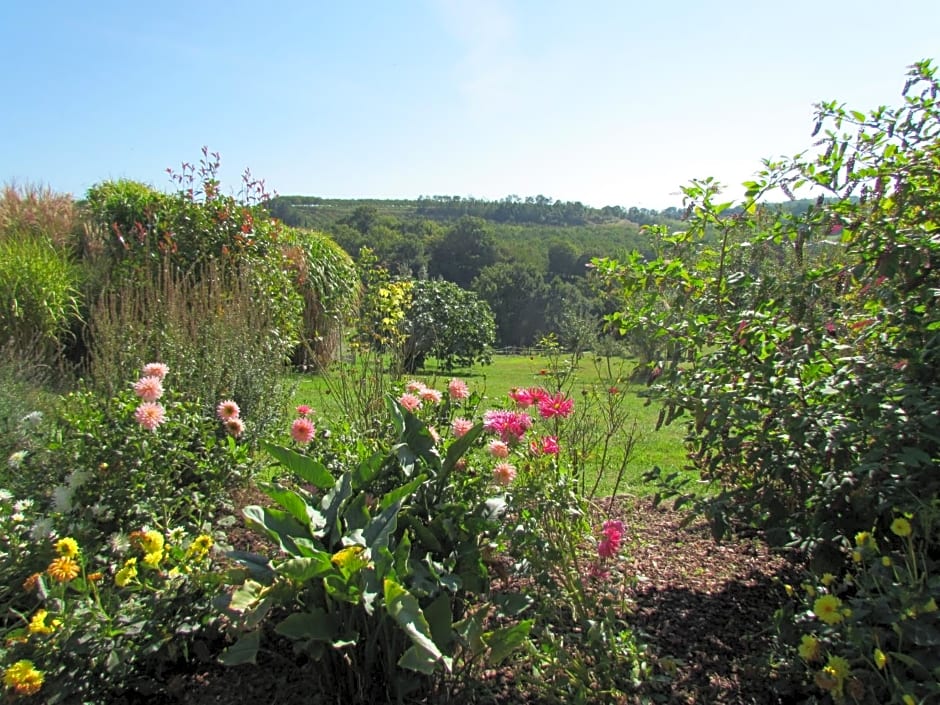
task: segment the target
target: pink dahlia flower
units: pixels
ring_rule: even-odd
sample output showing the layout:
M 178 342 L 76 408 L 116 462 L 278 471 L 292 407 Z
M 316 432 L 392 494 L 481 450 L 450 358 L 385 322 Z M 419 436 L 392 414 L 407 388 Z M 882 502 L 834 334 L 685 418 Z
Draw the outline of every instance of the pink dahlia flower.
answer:
M 493 476 L 496 482 L 503 486 L 507 486 L 512 483 L 516 476 L 516 470 L 515 466 L 507 462 L 501 462 L 496 465 L 493 470 Z
M 419 394 L 422 401 L 428 402 L 434 404 L 439 404 L 442 399 L 442 395 L 440 391 L 432 388 L 425 387 L 424 389 L 420 390 Z
M 294 420 L 291 426 L 290 433 L 293 440 L 299 444 L 306 445 L 314 439 L 316 430 L 314 424 L 307 418 L 301 417 Z
M 134 415 L 135 419 L 141 426 L 147 430 L 153 431 L 165 421 L 165 411 L 162 405 L 156 402 L 150 401 L 144 401 L 136 409 Z
M 296 412 L 299 416 L 304 417 L 308 416 L 312 411 L 311 407 L 305 404 L 301 404 L 296 407 Z
M 153 376 L 144 376 L 137 381 L 134 385 L 134 393 L 141 399 L 146 402 L 154 402 L 161 398 L 164 392 L 163 386 L 160 378 Z
M 474 425 L 473 421 L 463 418 L 457 417 L 451 423 L 451 429 L 453 434 L 457 439 L 463 436 L 472 429 Z
M 530 451 L 536 455 L 557 455 L 559 452 L 558 438 L 554 436 L 545 436 L 538 440 L 533 440 L 530 444 Z
M 465 381 L 457 378 L 452 378 L 448 384 L 448 393 L 451 400 L 458 401 L 467 399 L 470 395 L 468 386 Z
M 526 408 L 532 405 L 534 402 L 531 392 L 527 389 L 523 388 L 512 388 L 509 393 L 510 398 L 514 401 L 519 408 Z
M 421 399 L 413 393 L 404 393 L 399 398 L 399 404 L 406 410 L 412 413 L 421 408 Z
M 485 430 L 492 433 L 498 433 L 503 441 L 508 443 L 520 441 L 522 437 L 532 424 L 532 419 L 526 414 L 518 412 L 505 410 L 490 410 L 485 412 L 483 418 Z
M 405 391 L 409 393 L 415 394 L 419 394 L 426 388 L 426 384 L 416 380 L 412 380 L 407 382 L 405 386 Z
M 240 409 L 237 403 L 232 400 L 224 400 L 219 403 L 216 408 L 216 412 L 219 419 L 224 422 L 241 417 L 240 416 Z
M 245 428 L 244 422 L 239 417 L 234 417 L 225 421 L 224 424 L 227 432 L 234 437 L 239 437 L 244 432 Z
M 504 459 L 508 457 L 510 452 L 509 446 L 503 441 L 493 439 L 488 445 L 488 450 L 493 457 L 500 459 Z
M 559 391 L 556 395 L 549 396 L 538 403 L 538 410 L 541 417 L 546 419 L 558 416 L 565 418 L 572 414 L 574 401 Z
M 152 376 L 162 380 L 164 379 L 169 370 L 168 366 L 166 364 L 155 362 L 145 364 L 142 370 L 142 377 Z

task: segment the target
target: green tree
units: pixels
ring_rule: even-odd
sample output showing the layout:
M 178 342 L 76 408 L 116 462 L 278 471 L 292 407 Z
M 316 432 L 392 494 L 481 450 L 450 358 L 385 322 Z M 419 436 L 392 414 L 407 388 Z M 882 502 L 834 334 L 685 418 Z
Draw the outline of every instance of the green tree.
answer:
M 446 368 L 470 365 L 476 363 L 488 364 L 495 337 L 495 323 L 490 307 L 473 292 L 464 289 L 451 282 L 440 280 L 414 281 L 411 291 L 411 302 L 402 325 L 405 336 L 403 363 L 406 370 L 413 371 L 423 365 L 428 356 L 433 356 Z
M 498 258 L 498 251 L 495 240 L 487 227 L 486 222 L 478 218 L 464 217 L 448 230 L 434 249 L 429 266 L 430 276 L 440 277 L 454 283 L 463 288 L 469 288 L 473 280 L 484 268 L 497 262 Z
M 500 346 L 514 346 L 523 347 L 532 345 L 547 328 L 546 312 L 550 296 L 550 290 L 541 272 L 533 267 L 516 263 L 502 262 L 484 268 L 473 282 L 474 289 L 493 311 L 497 324 L 497 340 Z

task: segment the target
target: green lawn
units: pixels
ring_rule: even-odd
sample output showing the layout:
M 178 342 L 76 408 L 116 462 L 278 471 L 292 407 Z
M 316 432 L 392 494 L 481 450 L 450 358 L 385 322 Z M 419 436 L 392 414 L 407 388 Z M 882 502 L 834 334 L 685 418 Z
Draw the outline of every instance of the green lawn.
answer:
M 464 379 L 473 391 L 479 392 L 483 398 L 480 410 L 510 406 L 508 391 L 514 387 L 543 386 L 550 389 L 560 384 L 572 397 L 577 405 L 593 398 L 603 399 L 614 387 L 617 395 L 617 407 L 628 420 L 625 427 L 635 429 L 636 442 L 621 475 L 620 468 L 629 433 L 625 430 L 612 436 L 605 466 L 599 467 L 599 458 L 592 457 L 586 479 L 588 489 L 593 485 L 599 471 L 603 473 L 598 483 L 597 496 L 603 496 L 613 491 L 641 495 L 651 492 L 654 488 L 643 481 L 642 474 L 657 465 L 667 471 L 681 469 L 684 460 L 683 429 L 679 423 L 656 431 L 658 408 L 654 405 L 647 406 L 638 394 L 645 387 L 628 382 L 633 363 L 627 360 L 600 358 L 588 354 L 574 367 L 570 367 L 568 358 L 539 355 L 496 355 L 491 365 L 480 365 L 446 372 L 435 369 L 433 363 L 419 373 L 409 377 L 443 390 L 452 376 Z M 293 403 L 311 405 L 322 419 L 344 415 L 353 398 L 359 395 L 366 397 L 394 382 L 386 377 L 380 380 L 368 367 L 331 372 L 324 376 L 317 374 L 297 374 L 294 379 L 297 387 Z M 602 416 L 592 420 L 603 428 Z

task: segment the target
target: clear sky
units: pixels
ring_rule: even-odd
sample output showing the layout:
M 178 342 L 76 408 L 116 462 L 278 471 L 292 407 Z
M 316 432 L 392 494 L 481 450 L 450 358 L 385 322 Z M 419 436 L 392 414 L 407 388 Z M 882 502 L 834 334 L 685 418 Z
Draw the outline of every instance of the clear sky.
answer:
M 454 195 L 490 198 L 543 195 L 593 206 L 616 205 L 656 208 L 682 204 L 678 188 L 692 178 L 712 176 L 734 188 L 760 168 L 761 158 L 795 154 L 810 146 L 814 102 L 837 99 L 859 110 L 899 103 L 907 65 L 924 58 L 940 59 L 940 0 L 849 1 L 677 0 L 397 0 L 254 2 L 205 0 L 181 2 L 3 0 L 0 4 L 0 135 L 0 181 L 37 184 L 81 196 L 90 185 L 106 179 L 128 178 L 171 189 L 165 169 L 198 159 L 203 144 L 222 155 L 223 187 L 234 193 L 246 166 L 280 194 L 382 198 Z

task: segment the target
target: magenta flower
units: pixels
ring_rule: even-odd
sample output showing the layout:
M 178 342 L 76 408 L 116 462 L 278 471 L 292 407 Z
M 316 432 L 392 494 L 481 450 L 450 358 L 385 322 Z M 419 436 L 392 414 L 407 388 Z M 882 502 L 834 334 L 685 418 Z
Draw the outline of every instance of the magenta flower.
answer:
M 509 446 L 504 441 L 493 439 L 488 445 L 488 450 L 493 457 L 500 459 L 504 459 L 508 457 L 510 452 Z
M 230 435 L 237 438 L 244 432 L 245 428 L 244 422 L 239 417 L 233 417 L 226 420 L 224 423 L 226 430 Z
M 135 383 L 133 388 L 136 395 L 145 402 L 154 402 L 161 398 L 164 392 L 163 386 L 160 378 L 153 376 L 144 376 Z
M 451 429 L 453 434 L 457 439 L 463 436 L 472 429 L 474 425 L 473 421 L 463 418 L 457 417 L 451 423 Z
M 623 522 L 619 520 L 607 520 L 602 526 L 602 531 L 607 537 L 612 538 L 618 541 L 621 540 L 625 532 L 625 528 Z
M 420 391 L 419 394 L 422 401 L 428 402 L 434 404 L 439 404 L 442 399 L 442 393 L 435 389 L 426 387 Z
M 224 400 L 219 403 L 216 408 L 216 412 L 219 419 L 224 422 L 241 417 L 240 416 L 240 409 L 237 403 L 232 400 Z
M 498 433 L 503 441 L 509 443 L 520 441 L 522 437 L 532 424 L 532 419 L 526 414 L 518 412 L 505 410 L 491 410 L 484 413 L 483 419 L 485 430 L 492 433 Z
M 301 417 L 294 420 L 290 429 L 290 434 L 293 440 L 299 444 L 306 445 L 314 439 L 315 435 L 315 426 L 309 419 Z
M 135 420 L 146 430 L 153 431 L 165 421 L 165 411 L 162 405 L 156 402 L 146 401 L 139 405 L 135 411 L 134 416 Z
M 541 439 L 531 441 L 530 446 L 530 451 L 536 455 L 557 455 L 559 452 L 558 438 L 554 436 L 546 436 Z
M 165 377 L 169 370 L 168 366 L 162 363 L 153 362 L 145 365 L 142 369 L 142 376 L 146 377 L 151 376 L 156 377 L 162 381 Z
M 531 393 L 528 389 L 520 388 L 512 388 L 509 393 L 510 398 L 514 401 L 519 408 L 526 408 L 532 405 L 535 401 Z
M 616 556 L 620 548 L 620 542 L 612 540 L 606 536 L 598 542 L 598 546 L 597 548 L 599 556 L 606 558 L 610 558 Z
M 451 400 L 456 401 L 466 400 L 470 395 L 468 386 L 465 381 L 457 378 L 452 378 L 448 384 L 448 393 Z
M 413 393 L 406 393 L 401 395 L 398 400 L 399 404 L 407 411 L 413 413 L 421 408 L 421 399 Z
M 308 416 L 312 411 L 311 407 L 305 404 L 302 404 L 296 407 L 296 412 L 299 416 L 304 417 Z
M 496 482 L 503 486 L 507 486 L 512 483 L 516 476 L 516 470 L 515 466 L 507 462 L 501 462 L 496 465 L 493 470 L 493 476 Z
M 548 396 L 544 399 L 538 402 L 538 411 L 541 417 L 546 419 L 558 416 L 565 418 L 572 413 L 574 403 L 572 399 L 560 392 L 552 396 Z

